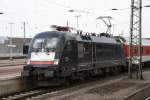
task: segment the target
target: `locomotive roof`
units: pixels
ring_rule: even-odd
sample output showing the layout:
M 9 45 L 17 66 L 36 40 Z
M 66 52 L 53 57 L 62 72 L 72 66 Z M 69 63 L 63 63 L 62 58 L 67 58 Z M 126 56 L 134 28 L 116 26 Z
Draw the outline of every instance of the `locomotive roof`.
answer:
M 43 32 L 36 35 L 35 37 L 42 36 L 46 36 L 47 38 L 48 34 L 50 36 L 64 36 L 66 39 L 71 40 L 76 40 L 82 42 L 90 42 L 93 41 L 91 42 L 104 43 L 109 43 L 113 44 L 114 43 L 120 43 L 118 42 L 117 42 L 115 38 L 113 37 L 100 36 L 96 36 L 82 35 L 75 33 L 66 32 L 54 31 L 46 31 L 48 32 Z

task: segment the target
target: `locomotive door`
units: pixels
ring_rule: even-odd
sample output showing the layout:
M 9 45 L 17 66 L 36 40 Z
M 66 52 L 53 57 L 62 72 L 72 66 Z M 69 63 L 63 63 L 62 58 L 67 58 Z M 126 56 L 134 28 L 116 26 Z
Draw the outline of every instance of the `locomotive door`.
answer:
M 69 70 L 75 70 L 75 69 L 77 62 L 77 46 L 76 41 L 71 40 L 67 41 L 67 42 L 64 49 L 63 54 L 63 66 L 65 69 L 66 70 L 72 72 Z

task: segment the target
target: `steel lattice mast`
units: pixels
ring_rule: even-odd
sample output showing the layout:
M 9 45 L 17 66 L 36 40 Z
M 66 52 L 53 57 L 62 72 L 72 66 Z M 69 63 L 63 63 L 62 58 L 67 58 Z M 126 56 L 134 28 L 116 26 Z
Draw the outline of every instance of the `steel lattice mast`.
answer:
M 135 69 L 137 78 L 142 79 L 143 79 L 142 72 L 142 64 L 141 66 L 142 59 L 142 55 L 141 55 L 143 50 L 142 49 L 141 45 L 142 43 L 142 33 L 141 26 L 142 18 L 141 20 L 142 16 L 142 0 L 131 0 L 131 15 L 130 19 L 131 17 L 130 22 L 130 31 L 129 44 L 130 42 L 129 49 L 129 65 L 128 72 L 129 78 L 132 78 L 132 73 Z M 134 53 L 137 52 L 138 54 L 139 55 L 135 57 L 134 55 L 133 57 L 133 53 Z

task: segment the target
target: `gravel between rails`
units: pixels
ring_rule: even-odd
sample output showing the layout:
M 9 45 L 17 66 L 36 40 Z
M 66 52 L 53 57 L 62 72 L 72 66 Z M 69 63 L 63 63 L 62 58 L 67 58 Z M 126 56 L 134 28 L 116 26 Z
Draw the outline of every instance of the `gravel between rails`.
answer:
M 73 98 L 75 98 L 81 95 L 86 93 L 89 90 L 93 89 L 94 87 L 103 86 L 107 85 L 114 82 L 121 81 L 122 79 L 121 77 L 125 75 L 123 73 L 122 75 L 109 77 L 102 77 L 91 80 L 88 80 L 88 82 L 83 83 L 73 86 L 69 88 L 58 91 L 52 93 L 48 93 L 43 95 L 41 95 L 31 100 L 72 100 L 72 99 L 74 100 Z M 77 98 L 79 99 L 74 99 L 77 100 L 87 100 L 87 98 L 85 99 L 81 99 Z M 116 78 L 116 80 L 113 79 Z M 93 100 L 92 98 L 91 100 Z
M 130 95 L 126 98 L 124 99 L 127 100 L 150 100 L 150 84 L 146 86 L 139 91 L 136 92 Z
M 41 95 L 40 95 L 35 98 L 30 99 L 33 100 L 124 100 L 124 99 L 126 100 L 127 96 L 128 96 L 136 92 L 137 91 L 139 91 L 146 86 L 150 85 L 150 71 L 148 70 L 143 73 L 145 79 L 143 80 L 129 79 L 127 78 L 127 74 L 121 74 L 116 76 L 102 77 L 98 78 L 95 80 L 91 80 L 82 84 L 76 85 L 69 88 L 65 88 L 65 89 L 49 93 L 48 93 Z M 133 100 L 143 100 L 141 99 L 130 99 Z
M 21 92 L 18 92 L 14 93 L 4 96 L 3 95 L 0 99 L 3 100 L 26 100 L 32 98 L 32 97 L 47 93 L 48 92 L 54 91 L 56 89 L 54 88 L 50 88 L 52 87 L 46 88 L 48 87 L 44 88 L 46 87 L 36 87 L 34 88 L 28 89 Z

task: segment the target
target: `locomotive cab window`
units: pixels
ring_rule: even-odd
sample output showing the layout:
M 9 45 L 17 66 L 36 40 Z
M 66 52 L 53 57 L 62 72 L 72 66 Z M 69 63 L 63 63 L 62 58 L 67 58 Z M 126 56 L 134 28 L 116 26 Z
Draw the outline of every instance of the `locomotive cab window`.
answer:
M 72 51 L 72 41 L 68 41 L 66 45 L 65 50 L 68 52 Z

